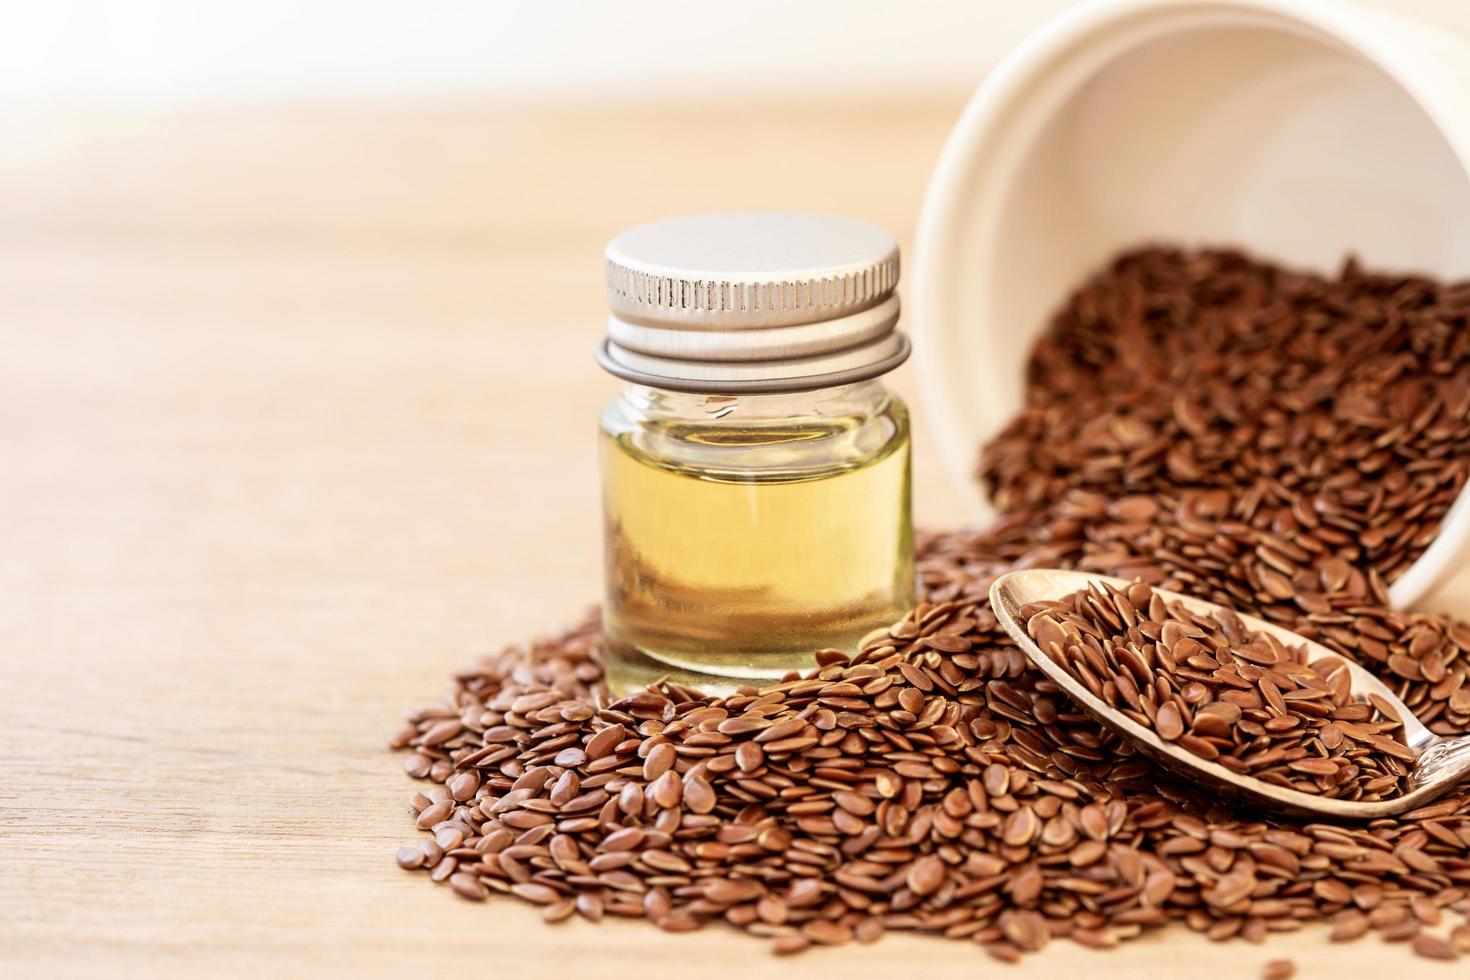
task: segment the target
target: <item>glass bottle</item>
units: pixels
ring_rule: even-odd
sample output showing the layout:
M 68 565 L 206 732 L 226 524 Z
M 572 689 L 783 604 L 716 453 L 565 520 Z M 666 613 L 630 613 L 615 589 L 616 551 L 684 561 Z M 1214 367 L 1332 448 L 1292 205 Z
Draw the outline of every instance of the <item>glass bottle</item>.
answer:
M 909 343 L 897 330 L 897 249 L 889 235 L 857 221 L 813 215 L 728 212 L 643 225 L 616 238 L 607 249 L 611 329 L 598 354 L 604 367 L 632 383 L 602 413 L 600 438 L 605 524 L 607 675 L 614 692 L 625 693 L 663 677 L 716 695 L 812 668 L 818 649 L 854 650 L 863 636 L 900 618 L 914 602 L 913 544 L 910 511 L 910 435 L 907 409 L 876 378 L 906 358 Z

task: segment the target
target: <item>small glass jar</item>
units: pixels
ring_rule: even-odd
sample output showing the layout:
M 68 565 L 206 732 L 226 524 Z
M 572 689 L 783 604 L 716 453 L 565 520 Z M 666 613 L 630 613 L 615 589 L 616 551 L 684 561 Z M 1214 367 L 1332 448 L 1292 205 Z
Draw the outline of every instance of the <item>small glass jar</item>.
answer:
M 915 597 L 910 499 L 910 434 L 907 408 L 875 378 L 903 361 L 909 344 L 897 330 L 897 248 L 889 236 L 863 223 L 811 215 L 740 213 L 691 217 L 642 226 L 615 239 L 608 249 L 609 295 L 614 315 L 598 359 L 612 372 L 632 382 L 602 413 L 600 438 L 605 524 L 607 675 L 612 690 L 621 694 L 663 678 L 717 695 L 812 668 L 818 649 L 854 650 L 863 636 L 904 616 Z

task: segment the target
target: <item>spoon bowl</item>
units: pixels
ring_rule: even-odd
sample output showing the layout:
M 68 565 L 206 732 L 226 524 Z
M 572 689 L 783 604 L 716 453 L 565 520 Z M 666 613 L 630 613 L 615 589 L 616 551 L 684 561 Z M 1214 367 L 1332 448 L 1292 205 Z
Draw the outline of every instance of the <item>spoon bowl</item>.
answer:
M 1288 647 L 1305 646 L 1311 660 L 1330 659 L 1341 662 L 1349 673 L 1351 694 L 1359 700 L 1374 695 L 1394 709 L 1402 723 L 1405 743 L 1417 758 L 1408 777 L 1408 792 L 1389 799 L 1360 802 L 1319 796 L 1242 775 L 1174 744 L 1101 700 L 1065 668 L 1043 652 L 1029 634 L 1020 612 L 1026 604 L 1060 600 L 1092 585 L 1106 584 L 1125 589 L 1131 582 L 1102 575 L 1054 569 L 1027 569 L 1004 574 L 993 583 L 989 595 L 996 618 L 1032 663 L 1094 719 L 1173 772 L 1224 797 L 1249 802 L 1287 815 L 1365 820 L 1395 815 L 1421 807 L 1447 792 L 1470 771 L 1470 735 L 1445 739 L 1429 731 L 1383 681 L 1347 658 L 1290 630 L 1238 612 L 1234 613 L 1248 629 L 1270 634 Z M 1177 602 L 1190 612 L 1211 615 L 1233 611 L 1199 599 L 1156 588 L 1152 591 L 1167 603 Z

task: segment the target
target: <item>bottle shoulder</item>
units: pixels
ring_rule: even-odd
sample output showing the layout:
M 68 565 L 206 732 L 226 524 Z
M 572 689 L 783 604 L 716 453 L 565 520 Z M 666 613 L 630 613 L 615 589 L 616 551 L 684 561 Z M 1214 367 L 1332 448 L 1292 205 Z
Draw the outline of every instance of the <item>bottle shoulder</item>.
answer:
M 707 478 L 742 480 L 810 480 L 868 465 L 908 447 L 910 414 L 902 400 L 879 384 L 870 382 L 845 388 L 776 396 L 675 396 L 646 389 L 631 389 L 608 403 L 602 414 L 602 435 L 625 453 L 646 463 Z

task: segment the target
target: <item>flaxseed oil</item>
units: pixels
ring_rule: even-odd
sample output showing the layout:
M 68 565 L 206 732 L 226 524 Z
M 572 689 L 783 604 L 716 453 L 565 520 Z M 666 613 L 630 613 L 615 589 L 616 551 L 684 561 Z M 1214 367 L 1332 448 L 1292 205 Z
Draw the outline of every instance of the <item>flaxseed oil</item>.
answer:
M 713 692 L 812 668 L 816 649 L 836 647 L 851 651 L 864 635 L 901 617 L 913 605 L 914 579 L 910 500 L 910 448 L 907 412 L 898 399 L 884 392 L 880 412 L 821 417 L 718 418 L 723 404 L 737 405 L 737 398 L 708 398 L 711 420 L 645 419 L 635 426 L 605 425 L 602 439 L 607 577 L 605 617 L 609 648 L 609 678 L 615 689 L 631 689 L 663 676 Z

